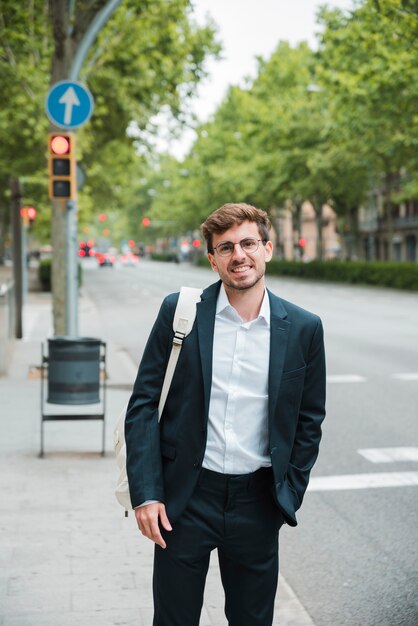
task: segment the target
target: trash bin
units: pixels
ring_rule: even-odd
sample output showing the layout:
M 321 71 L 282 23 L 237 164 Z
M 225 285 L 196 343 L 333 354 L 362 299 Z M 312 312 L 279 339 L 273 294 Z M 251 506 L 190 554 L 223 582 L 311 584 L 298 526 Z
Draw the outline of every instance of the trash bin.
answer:
M 100 402 L 100 362 L 101 358 L 100 349 L 102 343 L 100 339 L 80 337 L 76 338 L 64 337 L 56 337 L 48 340 L 48 388 L 47 403 L 67 405 L 92 404 Z

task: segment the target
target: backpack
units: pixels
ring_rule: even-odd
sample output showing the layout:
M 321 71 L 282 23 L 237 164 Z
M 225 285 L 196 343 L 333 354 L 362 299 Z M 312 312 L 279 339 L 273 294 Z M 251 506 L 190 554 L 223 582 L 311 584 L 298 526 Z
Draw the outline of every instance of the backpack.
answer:
M 196 314 L 196 305 L 200 298 L 202 290 L 197 288 L 181 287 L 180 293 L 174 316 L 173 323 L 174 337 L 161 392 L 158 410 L 158 420 L 160 420 L 182 346 L 183 340 L 192 330 Z M 115 495 L 119 503 L 125 510 L 125 517 L 128 517 L 128 510 L 132 508 L 126 467 L 126 444 L 124 431 L 127 406 L 125 406 L 118 417 L 114 433 L 114 449 L 119 470 L 119 475 L 116 486 Z

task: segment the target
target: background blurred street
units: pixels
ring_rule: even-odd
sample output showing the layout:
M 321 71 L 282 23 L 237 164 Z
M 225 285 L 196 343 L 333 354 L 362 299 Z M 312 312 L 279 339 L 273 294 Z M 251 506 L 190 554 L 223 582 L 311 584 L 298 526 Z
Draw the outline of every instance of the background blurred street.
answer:
M 274 256 L 267 266 L 267 284 L 274 293 L 322 316 L 325 331 L 328 398 L 322 445 L 295 529 L 285 526 L 280 533 L 281 574 L 274 623 L 283 626 L 418 626 L 418 0 L 227 0 L 0 0 L 0 354 L 0 626 L 151 626 L 152 544 L 141 536 L 132 515 L 126 520 L 112 493 L 118 473 L 112 447 L 114 425 L 130 394 L 144 346 L 164 296 L 184 286 L 203 288 L 218 278 L 209 270 L 200 226 L 211 212 L 227 203 L 246 203 L 267 211 Z M 107 388 L 106 456 L 100 457 L 103 421 L 45 422 L 45 458 L 39 458 L 41 432 L 40 385 L 41 346 L 50 338 L 71 349 L 63 359 L 48 359 L 49 374 L 61 373 L 53 383 L 67 401 L 67 416 L 76 394 L 95 394 L 100 378 L 99 341 L 107 343 Z M 201 626 L 225 626 L 221 585 L 215 560 L 211 563 Z M 100 339 L 79 368 L 72 349 L 84 337 Z

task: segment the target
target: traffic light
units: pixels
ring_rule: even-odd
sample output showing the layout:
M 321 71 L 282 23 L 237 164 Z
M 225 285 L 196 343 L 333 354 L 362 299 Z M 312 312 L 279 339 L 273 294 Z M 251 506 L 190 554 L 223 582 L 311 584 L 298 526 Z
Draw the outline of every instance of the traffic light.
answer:
M 73 133 L 51 133 L 49 136 L 49 197 L 52 199 L 63 199 L 72 200 L 76 198 L 77 187 L 76 182 L 75 136 Z
M 300 253 L 300 257 L 303 259 L 307 242 L 305 238 L 301 237 L 302 238 L 299 238 L 298 244 Z
M 22 207 L 20 210 L 20 214 L 22 218 L 23 224 L 30 227 L 32 226 L 35 220 L 37 213 L 36 209 L 35 208 L 30 206 L 31 207 Z
M 28 207 L 27 210 L 27 215 L 29 219 L 29 225 L 32 226 L 36 218 L 37 212 L 35 208 L 33 207 Z

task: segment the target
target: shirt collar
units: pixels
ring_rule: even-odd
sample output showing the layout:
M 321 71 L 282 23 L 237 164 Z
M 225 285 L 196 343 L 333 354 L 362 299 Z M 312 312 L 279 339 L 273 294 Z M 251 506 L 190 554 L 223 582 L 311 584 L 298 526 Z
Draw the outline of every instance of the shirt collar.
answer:
M 216 311 L 216 315 L 218 315 L 225 312 L 234 313 L 237 319 L 241 319 L 238 314 L 234 307 L 229 303 L 228 297 L 225 290 L 224 284 L 222 282 L 219 292 L 217 302 Z M 270 327 L 270 304 L 268 294 L 265 288 L 263 299 L 258 317 L 250 323 L 262 319 Z

